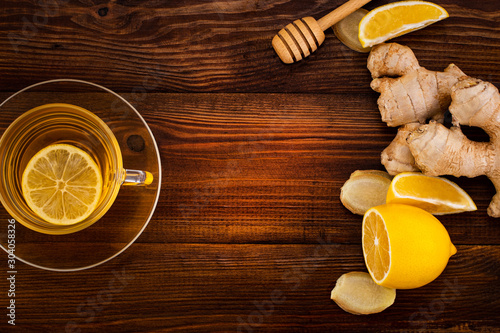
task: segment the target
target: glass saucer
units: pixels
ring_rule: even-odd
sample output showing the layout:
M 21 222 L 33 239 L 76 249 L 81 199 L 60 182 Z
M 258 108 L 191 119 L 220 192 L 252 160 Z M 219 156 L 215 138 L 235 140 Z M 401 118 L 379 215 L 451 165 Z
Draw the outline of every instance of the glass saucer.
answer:
M 65 235 L 52 235 L 36 232 L 18 222 L 12 223 L 12 218 L 4 208 L 0 205 L 0 247 L 7 252 L 14 252 L 17 260 L 38 268 L 55 271 L 73 271 L 91 268 L 110 260 L 124 251 L 136 240 L 146 227 L 154 212 L 159 198 L 161 182 L 161 165 L 158 147 L 151 131 L 142 117 L 129 102 L 109 89 L 90 82 L 70 79 L 61 79 L 42 82 L 25 88 L 6 99 L 0 106 L 0 134 L 4 133 L 8 126 L 21 114 L 37 106 L 52 103 L 65 103 L 80 106 L 94 113 L 102 119 L 114 133 L 123 155 L 123 164 L 128 169 L 146 170 L 152 173 L 154 178 L 152 184 L 145 186 L 122 186 L 112 207 L 100 220 L 83 230 Z

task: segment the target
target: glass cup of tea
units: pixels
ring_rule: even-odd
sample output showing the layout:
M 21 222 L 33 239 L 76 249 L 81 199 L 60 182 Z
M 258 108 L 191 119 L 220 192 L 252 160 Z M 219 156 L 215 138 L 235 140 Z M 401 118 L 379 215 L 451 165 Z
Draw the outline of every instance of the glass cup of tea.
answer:
M 36 83 L 14 93 L 0 103 L 0 195 L 2 202 L 0 206 L 0 248 L 9 253 L 15 245 L 15 259 L 41 269 L 62 272 L 92 268 L 114 258 L 129 248 L 144 231 L 152 218 L 159 200 L 162 181 L 162 170 L 159 149 L 151 129 L 134 105 L 142 103 L 147 111 L 150 102 L 148 94 L 138 92 L 150 90 L 150 84 L 155 77 L 147 77 L 142 85 L 119 94 L 103 86 L 87 81 L 72 79 L 57 79 Z M 72 221 L 58 220 L 50 222 L 25 199 L 33 197 L 22 192 L 23 181 L 34 179 L 22 175 L 32 175 L 31 170 L 40 171 L 33 162 L 55 147 L 63 147 L 85 158 L 102 181 L 92 184 L 102 193 L 95 195 L 98 200 L 87 206 L 87 213 Z M 58 192 L 74 190 L 60 187 L 58 179 Z M 35 184 L 39 178 L 35 172 Z
M 149 171 L 124 169 L 121 151 L 116 138 L 106 123 L 90 111 L 78 106 L 64 103 L 52 103 L 39 106 L 25 112 L 10 125 L 0 139 L 0 199 L 7 211 L 19 222 L 31 229 L 39 232 L 51 234 L 64 234 L 79 231 L 91 225 L 97 221 L 108 211 L 118 194 L 121 185 L 132 185 L 136 186 L 152 184 L 153 176 Z M 21 184 L 22 175 L 28 163 L 40 150 L 54 144 L 67 144 L 78 148 L 87 153 L 96 162 L 102 176 L 102 186 L 100 198 L 96 207 L 84 220 L 73 224 L 57 224 L 48 222 L 31 209 L 23 195 Z

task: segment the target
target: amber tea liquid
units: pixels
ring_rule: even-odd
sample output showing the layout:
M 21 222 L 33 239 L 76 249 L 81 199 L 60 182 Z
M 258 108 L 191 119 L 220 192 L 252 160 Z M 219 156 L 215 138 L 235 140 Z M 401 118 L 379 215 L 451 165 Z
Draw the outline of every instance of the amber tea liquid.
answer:
M 0 189 L 2 203 L 8 212 L 17 220 L 31 229 L 51 234 L 59 234 L 77 231 L 82 229 L 98 220 L 109 208 L 113 202 L 119 189 L 116 185 L 117 179 L 121 178 L 123 169 L 121 153 L 118 143 L 111 130 L 101 119 L 91 112 L 80 107 L 68 104 L 46 104 L 27 111 L 12 123 L 0 139 L 1 184 Z M 85 220 L 72 226 L 62 226 L 54 225 L 44 221 L 31 211 L 25 202 L 22 195 L 21 182 L 23 172 L 30 159 L 43 148 L 56 143 L 66 143 L 77 147 L 85 151 L 93 158 L 100 168 L 103 179 L 103 187 L 100 201 L 94 212 Z

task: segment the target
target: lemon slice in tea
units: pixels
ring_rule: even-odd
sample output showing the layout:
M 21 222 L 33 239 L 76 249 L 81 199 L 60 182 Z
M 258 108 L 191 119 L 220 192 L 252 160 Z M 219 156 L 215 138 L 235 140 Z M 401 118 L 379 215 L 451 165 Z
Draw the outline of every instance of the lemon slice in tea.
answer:
M 100 198 L 102 187 L 102 177 L 99 167 L 89 154 L 79 148 L 66 144 L 53 144 L 39 151 L 29 162 L 22 176 L 22 192 L 28 206 L 40 217 L 50 223 L 61 225 L 68 225 L 80 222 L 87 218 L 97 206 Z

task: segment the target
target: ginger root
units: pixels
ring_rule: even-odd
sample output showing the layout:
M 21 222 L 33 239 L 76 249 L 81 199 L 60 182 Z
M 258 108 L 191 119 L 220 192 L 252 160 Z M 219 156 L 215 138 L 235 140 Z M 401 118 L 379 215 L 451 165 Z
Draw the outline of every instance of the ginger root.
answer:
M 351 174 L 349 179 L 344 184 L 341 189 L 340 200 L 345 207 L 354 214 L 363 215 L 368 209 L 385 203 L 387 194 L 392 178 L 387 172 L 376 170 L 356 170 Z
M 420 66 L 412 50 L 408 47 L 395 43 L 383 43 L 374 47 L 369 55 L 367 67 L 374 79 L 371 83 L 371 88 L 381 94 L 377 102 L 383 120 L 389 126 L 397 126 L 406 125 L 398 133 L 395 139 L 387 149 L 382 152 L 382 163 L 391 175 L 406 171 L 418 171 L 413 157 L 410 152 L 405 139 L 409 132 L 428 120 L 443 122 L 445 113 L 451 101 L 450 90 L 459 78 L 466 75 L 456 66 L 451 64 L 442 72 L 431 71 Z
M 379 45 L 372 49 L 368 61 L 368 67 L 374 79 L 370 86 L 381 94 L 377 102 L 383 119 L 389 126 L 401 126 L 395 139 L 382 153 L 382 162 L 391 175 L 406 171 L 415 171 L 419 170 L 428 175 L 436 176 L 447 175 L 473 177 L 485 175 L 491 180 L 497 191 L 488 208 L 488 215 L 500 218 L 500 94 L 497 88 L 490 83 L 466 76 L 459 68 L 452 64 L 442 72 L 433 72 L 420 67 L 412 51 L 407 47 L 392 43 Z M 468 139 L 461 131 L 460 125 L 480 127 L 490 136 L 490 142 L 475 142 Z M 444 114 L 448 109 L 452 115 L 452 127 L 448 128 L 442 125 Z M 399 76 L 381 78 L 381 76 Z
M 375 283 L 369 273 L 365 272 L 355 272 L 346 273 L 339 277 L 334 288 L 331 293 L 331 299 L 343 310 L 352 314 L 359 315 L 364 315 L 378 313 L 388 308 L 394 303 L 396 296 L 396 289 L 389 288 L 381 286 Z
M 452 102 L 449 109 L 453 116 L 453 126 L 450 130 L 441 124 L 434 122 L 421 126 L 408 136 L 409 149 L 414 157 L 417 165 L 425 174 L 437 176 L 444 175 L 474 177 L 485 175 L 491 180 L 497 192 L 493 198 L 488 208 L 488 214 L 493 217 L 500 217 L 500 94 L 497 88 L 490 83 L 469 77 L 465 77 L 452 87 L 451 92 Z M 477 142 L 469 140 L 461 131 L 460 125 L 474 126 L 482 128 L 490 138 L 490 142 Z
M 413 122 L 399 127 L 396 136 L 388 147 L 381 152 L 381 161 L 391 175 L 395 175 L 402 172 L 411 172 L 420 171 L 416 165 L 413 155 L 411 153 L 406 140 L 408 136 L 412 131 L 417 129 L 421 124 Z

